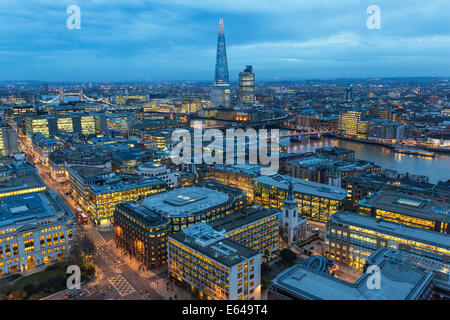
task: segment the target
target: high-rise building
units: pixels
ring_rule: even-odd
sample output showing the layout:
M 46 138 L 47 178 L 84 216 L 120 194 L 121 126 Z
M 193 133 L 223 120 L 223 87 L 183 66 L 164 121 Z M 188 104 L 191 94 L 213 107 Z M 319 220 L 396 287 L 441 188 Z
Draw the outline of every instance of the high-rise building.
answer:
M 360 111 L 349 110 L 339 115 L 338 125 L 338 129 L 346 135 L 364 139 L 368 138 L 369 130 L 369 120 L 365 120 L 363 113 Z
M 348 101 L 352 101 L 353 99 L 353 85 L 350 85 L 349 87 L 345 89 L 345 100 Z
M 239 73 L 239 103 L 243 105 L 253 105 L 255 102 L 255 75 L 251 65 L 248 65 L 243 72 Z
M 211 89 L 211 102 L 213 106 L 218 106 L 229 107 L 230 103 L 230 87 L 226 53 L 226 49 L 224 31 L 223 19 L 220 19 L 219 22 L 218 39 L 216 60 L 215 75 L 214 83 Z
M 0 156 L 4 156 L 18 152 L 17 135 L 13 128 L 5 121 L 2 120 L 0 124 Z

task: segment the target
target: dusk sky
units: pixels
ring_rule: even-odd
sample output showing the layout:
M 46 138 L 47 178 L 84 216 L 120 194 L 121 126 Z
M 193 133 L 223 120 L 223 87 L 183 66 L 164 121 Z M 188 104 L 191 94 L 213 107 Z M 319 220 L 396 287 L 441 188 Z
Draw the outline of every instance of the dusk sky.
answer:
M 224 19 L 230 80 L 235 81 L 239 72 L 247 65 L 253 65 L 257 80 L 273 80 L 277 77 L 281 80 L 342 78 L 347 77 L 450 76 L 450 13 L 449 0 L 220 0 L 27 0 L 0 0 L 0 80 L 88 81 L 195 80 L 213 81 L 219 17 Z M 67 15 L 66 10 L 69 5 L 78 5 L 81 10 L 81 29 L 69 30 L 66 25 Z M 371 4 L 381 8 L 381 30 L 369 30 L 365 24 L 369 14 L 365 12 Z

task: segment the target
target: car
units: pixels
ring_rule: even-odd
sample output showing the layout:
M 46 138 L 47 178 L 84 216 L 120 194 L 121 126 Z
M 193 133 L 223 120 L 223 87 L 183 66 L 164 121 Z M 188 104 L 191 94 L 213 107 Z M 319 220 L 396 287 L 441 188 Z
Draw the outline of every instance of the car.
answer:
M 319 232 L 320 230 L 320 229 L 316 227 L 317 228 L 313 228 L 312 231 L 315 232 Z

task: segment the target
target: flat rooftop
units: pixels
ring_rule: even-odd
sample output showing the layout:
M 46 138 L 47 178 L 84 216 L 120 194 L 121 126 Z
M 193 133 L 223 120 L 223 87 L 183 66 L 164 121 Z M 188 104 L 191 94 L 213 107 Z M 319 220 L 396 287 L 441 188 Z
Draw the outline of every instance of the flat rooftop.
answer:
M 199 223 L 188 227 L 177 233 L 171 235 L 170 237 L 179 242 L 187 246 L 209 258 L 218 262 L 223 265 L 230 267 L 241 263 L 245 260 L 261 254 L 257 251 L 249 248 L 242 245 L 235 241 L 226 238 L 224 234 L 213 229 L 212 227 L 205 223 Z
M 380 233 L 398 237 L 401 238 L 413 240 L 425 244 L 427 244 L 450 250 L 450 235 L 429 230 L 409 226 L 372 217 L 366 216 L 351 212 L 337 212 L 330 216 L 328 223 L 335 223 L 354 226 L 372 230 Z
M 139 205 L 135 202 L 130 201 L 128 202 L 124 202 L 120 204 L 115 207 L 125 212 L 136 219 L 142 222 L 146 226 L 158 226 L 168 223 L 167 219 L 165 219 L 156 214 L 152 211 L 144 207 Z
M 208 224 L 218 231 L 224 230 L 227 232 L 240 228 L 243 226 L 248 225 L 267 218 L 274 215 L 278 216 L 279 212 L 278 210 L 268 209 L 259 206 L 255 206 L 244 210 L 230 214 L 224 217 L 213 221 Z
M 21 190 L 39 188 L 46 187 L 46 185 L 37 173 L 33 173 L 24 176 L 14 177 L 9 180 L 0 182 L 0 198 L 6 193 L 15 192 Z
M 168 217 L 187 216 L 193 215 L 201 211 L 225 204 L 230 198 L 227 194 L 213 189 L 198 187 L 187 187 L 185 188 L 181 188 L 150 196 L 143 201 L 142 205 L 156 212 Z
M 433 276 L 431 272 L 427 271 L 403 264 L 387 261 L 385 261 L 380 265 L 381 283 L 380 289 L 369 289 L 366 285 L 369 274 L 364 274 L 353 284 L 334 277 L 329 274 L 309 268 L 303 265 L 296 265 L 282 272 L 273 280 L 272 284 L 275 288 L 279 288 L 303 299 L 318 300 L 413 300 L 418 298 L 422 291 L 430 282 Z
M 5 197 L 0 199 L 0 227 L 11 225 L 17 223 L 22 223 L 46 217 L 53 217 L 59 215 L 64 216 L 68 214 L 73 215 L 67 207 L 62 202 L 53 190 L 44 190 L 46 191 L 31 193 L 30 194 Z
M 273 186 L 287 191 L 289 186 L 289 181 L 292 181 L 293 185 L 293 191 L 296 193 L 304 194 L 326 198 L 334 200 L 342 200 L 346 197 L 348 193 L 346 190 L 336 187 L 292 177 L 278 174 L 273 175 L 257 177 L 251 180 L 270 186 Z
M 424 218 L 437 221 L 450 222 L 450 205 L 446 203 L 398 192 L 383 190 L 368 196 L 357 204 L 366 207 L 372 207 L 383 210 L 420 218 Z
M 91 192 L 96 195 L 113 193 L 136 189 L 146 187 L 159 185 L 163 185 L 167 184 L 162 180 L 157 178 L 144 178 L 142 179 L 136 179 L 132 181 L 121 181 L 99 185 L 92 185 L 90 188 Z

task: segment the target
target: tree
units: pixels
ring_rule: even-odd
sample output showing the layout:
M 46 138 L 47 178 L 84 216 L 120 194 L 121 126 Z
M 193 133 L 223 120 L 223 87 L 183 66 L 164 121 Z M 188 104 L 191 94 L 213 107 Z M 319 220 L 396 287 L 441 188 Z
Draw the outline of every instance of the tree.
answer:
M 93 242 L 85 235 L 81 240 L 79 244 L 81 251 L 85 254 L 83 255 L 89 256 L 93 254 L 95 252 L 96 248 Z
M 296 259 L 296 255 L 292 250 L 288 249 L 284 249 L 280 251 L 280 256 L 282 260 L 285 264 L 289 264 L 293 263 Z

